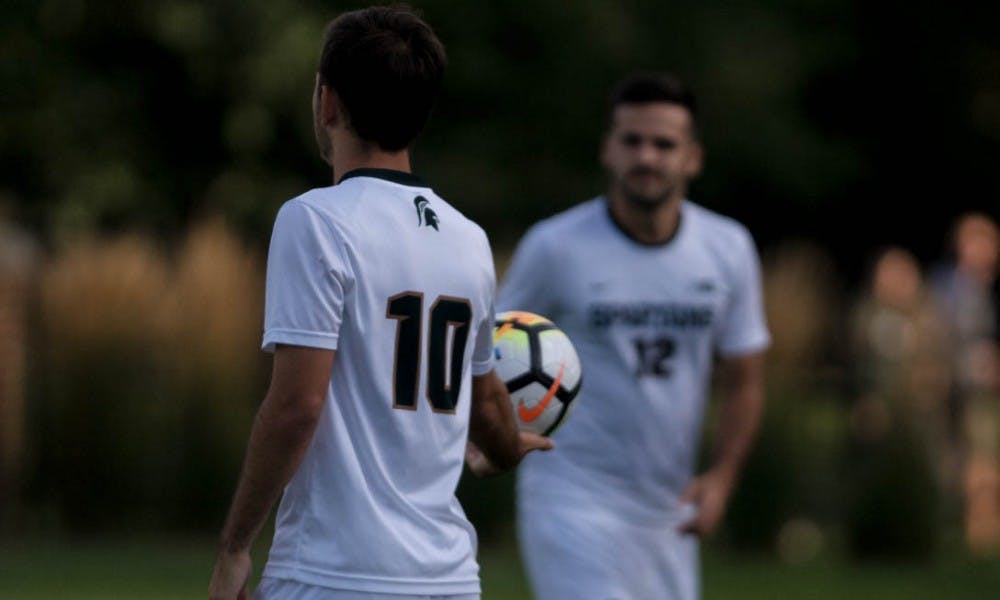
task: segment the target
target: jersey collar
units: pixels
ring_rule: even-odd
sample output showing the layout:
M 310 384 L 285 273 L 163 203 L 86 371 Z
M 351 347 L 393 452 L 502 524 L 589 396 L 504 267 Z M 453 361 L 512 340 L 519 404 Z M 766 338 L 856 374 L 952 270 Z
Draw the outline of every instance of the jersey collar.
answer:
M 685 224 L 684 206 L 687 201 L 686 199 L 681 201 L 681 208 L 679 216 L 678 226 L 670 237 L 663 241 L 652 243 L 640 240 L 633 236 L 614 216 L 611 210 L 610 199 L 606 196 L 602 196 L 605 212 L 608 219 L 615 229 L 630 241 L 640 246 L 648 248 L 662 248 L 672 245 L 678 238 Z
M 411 173 L 389 169 L 377 168 L 357 168 L 346 173 L 339 179 L 338 184 L 343 182 L 348 179 L 355 177 L 368 177 L 380 179 L 394 183 L 407 186 L 424 188 L 429 187 L 422 178 Z

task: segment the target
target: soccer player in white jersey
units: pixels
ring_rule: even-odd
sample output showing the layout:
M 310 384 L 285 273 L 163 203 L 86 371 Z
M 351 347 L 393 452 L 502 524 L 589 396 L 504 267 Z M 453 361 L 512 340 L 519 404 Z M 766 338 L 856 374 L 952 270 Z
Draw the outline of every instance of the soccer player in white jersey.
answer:
M 692 95 L 674 78 L 658 74 L 638 74 L 619 83 L 612 95 L 610 128 L 603 142 L 602 161 L 611 178 L 609 192 L 534 225 L 520 242 L 498 296 L 499 310 L 525 310 L 548 316 L 572 338 L 586 375 L 574 413 L 554 435 L 556 451 L 528 457 L 519 469 L 518 490 L 519 535 L 525 564 L 537 600 L 593 599 L 597 600 L 688 599 L 699 597 L 698 537 L 715 530 L 756 432 L 763 405 L 762 355 L 770 340 L 762 309 L 759 262 L 751 236 L 742 225 L 685 199 L 689 182 L 703 167 Z M 713 461 L 705 473 L 693 475 L 714 358 L 724 372 L 724 392 Z
M 426 122 L 441 86 L 445 57 L 443 46 L 424 22 L 407 8 L 378 7 L 343 14 L 328 27 L 313 98 L 316 133 L 323 158 L 332 166 L 334 186 L 307 192 L 283 205 L 274 225 L 267 267 L 264 349 L 274 352 L 272 382 L 253 425 L 242 473 L 223 532 L 209 593 L 211 598 L 246 598 L 251 569 L 249 547 L 283 489 L 273 541 L 257 598 L 354 600 L 451 598 L 463 600 L 480 597 L 475 534 L 454 494 L 462 469 L 468 439 L 482 452 L 472 469 L 512 468 L 531 449 L 551 447 L 551 440 L 518 433 L 505 388 L 491 368 L 495 281 L 491 253 L 485 233 L 410 172 L 408 147 Z

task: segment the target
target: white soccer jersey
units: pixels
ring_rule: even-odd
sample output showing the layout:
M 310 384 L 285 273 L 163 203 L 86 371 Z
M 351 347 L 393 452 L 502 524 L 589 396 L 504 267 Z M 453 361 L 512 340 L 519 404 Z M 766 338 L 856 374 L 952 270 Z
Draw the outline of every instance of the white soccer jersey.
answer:
M 677 499 L 691 478 L 695 464 L 714 354 L 733 356 L 760 351 L 770 343 L 762 308 L 759 261 L 750 235 L 741 224 L 687 201 L 682 203 L 679 229 L 673 239 L 663 245 L 644 245 L 628 237 L 612 220 L 606 200 L 598 197 L 535 225 L 519 244 L 498 296 L 501 310 L 527 310 L 551 318 L 572 340 L 582 361 L 583 383 L 574 412 L 554 435 L 556 450 L 527 456 L 519 471 L 520 501 L 550 508 L 582 504 L 605 508 L 625 520 L 640 523 L 667 523 L 681 518 Z
M 375 168 L 350 171 L 336 186 L 311 191 L 286 203 L 277 216 L 268 257 L 264 349 L 286 344 L 337 350 L 325 407 L 305 459 L 283 494 L 265 576 L 334 588 L 396 594 L 466 594 L 479 592 L 475 534 L 454 494 L 462 470 L 471 400 L 471 377 L 492 370 L 492 331 L 495 282 L 491 252 L 484 232 L 412 175 Z

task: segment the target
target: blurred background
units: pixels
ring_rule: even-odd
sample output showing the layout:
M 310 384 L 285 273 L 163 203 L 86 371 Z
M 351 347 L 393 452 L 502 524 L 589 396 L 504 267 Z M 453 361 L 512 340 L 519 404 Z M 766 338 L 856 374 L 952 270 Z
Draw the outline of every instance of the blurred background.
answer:
M 668 2 L 416 1 L 451 55 L 445 94 L 415 153 L 415 169 L 490 233 L 501 273 L 516 239 L 531 223 L 605 190 L 597 158 L 611 84 L 632 69 L 668 69 L 689 82 L 699 97 L 707 164 L 691 198 L 741 221 L 753 232 L 764 258 L 768 311 L 775 342 L 769 357 L 768 415 L 723 530 L 705 546 L 705 597 L 984 598 L 1000 591 L 1000 354 L 997 350 L 997 281 L 1000 166 L 1000 4 L 989 2 L 922 3 L 802 0 Z M 211 571 L 215 536 L 232 492 L 253 415 L 267 384 L 270 360 L 260 350 L 264 263 L 272 220 L 281 202 L 331 181 L 314 147 L 310 102 L 322 31 L 329 18 L 358 4 L 296 0 L 187 1 L 11 0 L 0 12 L 0 598 L 171 598 L 203 595 Z M 459 495 L 481 534 L 485 598 L 526 598 L 512 531 L 512 477 L 483 481 L 463 479 Z M 270 534 L 265 531 L 257 555 L 260 569 Z

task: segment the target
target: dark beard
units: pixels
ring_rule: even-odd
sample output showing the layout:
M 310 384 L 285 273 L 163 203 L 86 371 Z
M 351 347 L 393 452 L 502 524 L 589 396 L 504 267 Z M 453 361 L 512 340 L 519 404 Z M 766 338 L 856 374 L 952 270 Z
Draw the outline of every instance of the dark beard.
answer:
M 619 180 L 617 184 L 623 198 L 633 205 L 644 210 L 652 210 L 665 203 L 671 198 L 673 191 L 673 186 L 668 185 L 664 191 L 660 194 L 655 196 L 651 196 L 635 193 L 629 186 L 628 179 L 633 176 L 639 175 L 650 174 L 659 175 L 661 179 L 664 179 L 663 174 L 655 170 L 642 167 L 637 167 L 628 172 L 625 177 Z
M 637 208 L 651 212 L 669 201 L 671 196 L 668 192 L 663 195 L 655 197 L 633 194 L 626 190 L 622 190 L 622 197 L 631 204 Z
M 619 182 L 617 186 L 620 192 L 622 198 L 635 207 L 642 210 L 651 212 L 669 201 L 673 194 L 673 188 L 669 187 L 660 194 L 656 196 L 651 196 L 634 193 L 627 184 L 623 182 Z

